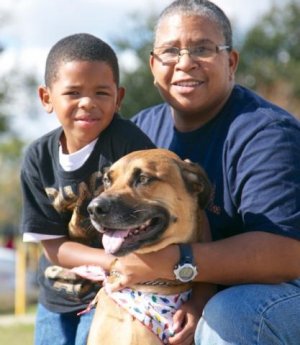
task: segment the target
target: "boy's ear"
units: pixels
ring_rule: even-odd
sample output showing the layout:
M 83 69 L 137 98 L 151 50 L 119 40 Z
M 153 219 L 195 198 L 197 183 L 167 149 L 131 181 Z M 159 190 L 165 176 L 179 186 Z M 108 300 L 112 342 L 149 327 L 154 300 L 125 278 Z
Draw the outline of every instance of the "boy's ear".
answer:
M 38 91 L 39 97 L 44 108 L 48 113 L 52 113 L 53 111 L 53 106 L 51 101 L 50 90 L 45 86 L 40 86 L 38 89 Z
M 123 87 L 119 87 L 118 90 L 117 98 L 116 107 L 116 112 L 118 112 L 119 111 L 121 107 L 122 101 L 125 95 L 125 88 Z

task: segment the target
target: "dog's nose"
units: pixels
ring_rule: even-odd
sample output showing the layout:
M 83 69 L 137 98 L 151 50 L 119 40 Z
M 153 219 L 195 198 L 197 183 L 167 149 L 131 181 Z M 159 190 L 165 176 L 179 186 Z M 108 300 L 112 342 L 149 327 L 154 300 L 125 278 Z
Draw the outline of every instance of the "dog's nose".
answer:
M 98 198 L 94 198 L 89 204 L 87 208 L 88 212 L 90 215 L 95 217 L 103 215 L 109 213 L 111 206 L 111 202 L 108 200 L 110 199 Z

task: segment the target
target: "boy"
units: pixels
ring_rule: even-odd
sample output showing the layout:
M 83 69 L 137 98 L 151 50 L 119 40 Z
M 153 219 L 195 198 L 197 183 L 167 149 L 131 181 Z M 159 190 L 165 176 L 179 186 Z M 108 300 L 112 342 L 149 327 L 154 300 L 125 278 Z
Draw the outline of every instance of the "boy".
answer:
M 108 269 L 113 259 L 100 248 L 101 239 L 89 222 L 86 207 L 91 199 L 101 191 L 101 169 L 132 151 L 154 147 L 151 141 L 131 122 L 120 118 L 117 113 L 124 95 L 124 89 L 119 86 L 119 70 L 117 57 L 109 45 L 94 36 L 87 34 L 75 34 L 62 39 L 55 44 L 50 51 L 46 61 L 45 86 L 39 87 L 39 96 L 47 113 L 55 112 L 61 126 L 33 142 L 27 150 L 21 171 L 21 179 L 24 203 L 21 226 L 24 234 L 22 240 L 41 242 L 43 247 L 38 276 L 40 287 L 40 294 L 36 325 L 35 345 L 85 344 L 93 312 L 78 317 L 76 313 L 86 307 L 99 289 L 96 285 L 73 274 L 68 268 L 83 265 L 96 265 Z

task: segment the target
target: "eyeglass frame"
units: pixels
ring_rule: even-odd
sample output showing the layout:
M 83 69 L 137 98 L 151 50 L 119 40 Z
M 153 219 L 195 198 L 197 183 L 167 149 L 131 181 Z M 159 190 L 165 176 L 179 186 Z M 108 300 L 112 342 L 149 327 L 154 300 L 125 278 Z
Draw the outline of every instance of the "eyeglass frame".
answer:
M 227 50 L 227 51 L 231 51 L 233 46 L 229 45 L 216 45 L 215 43 L 215 51 L 211 51 L 213 52 L 212 56 L 205 58 L 200 58 L 198 59 L 193 57 L 193 55 L 190 50 L 193 49 L 188 47 L 184 48 L 172 47 L 167 47 L 169 48 L 176 49 L 177 51 L 177 62 L 176 60 L 167 62 L 164 62 L 160 55 L 155 53 L 154 50 L 157 49 L 164 48 L 162 47 L 158 47 L 153 49 L 150 53 L 151 56 L 155 57 L 164 65 L 170 65 L 177 64 L 180 60 L 180 59 L 184 54 L 188 54 L 192 60 L 197 61 L 203 59 L 204 62 L 207 58 L 211 58 L 213 57 L 222 51 Z M 185 51 L 183 54 L 180 52 Z M 196 45 L 194 48 L 197 48 Z

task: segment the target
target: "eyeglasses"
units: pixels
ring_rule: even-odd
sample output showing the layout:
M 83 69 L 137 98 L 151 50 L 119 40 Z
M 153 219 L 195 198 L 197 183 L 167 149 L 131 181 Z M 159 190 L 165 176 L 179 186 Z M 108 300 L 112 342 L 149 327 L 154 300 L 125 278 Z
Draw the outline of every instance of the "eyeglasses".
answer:
M 168 47 L 167 46 L 154 48 L 154 49 L 150 54 L 155 57 L 162 62 L 163 65 L 174 64 L 179 63 L 180 59 L 184 54 L 188 54 L 195 62 L 207 61 L 211 59 L 215 56 L 222 51 L 227 50 L 231 50 L 232 48 L 231 46 L 227 45 L 205 44 L 201 45 L 188 48 Z

